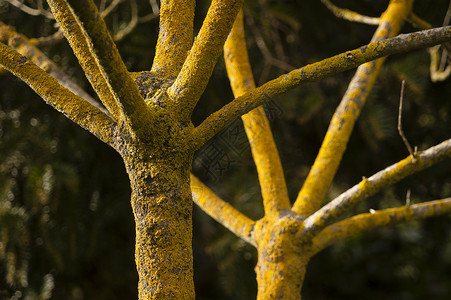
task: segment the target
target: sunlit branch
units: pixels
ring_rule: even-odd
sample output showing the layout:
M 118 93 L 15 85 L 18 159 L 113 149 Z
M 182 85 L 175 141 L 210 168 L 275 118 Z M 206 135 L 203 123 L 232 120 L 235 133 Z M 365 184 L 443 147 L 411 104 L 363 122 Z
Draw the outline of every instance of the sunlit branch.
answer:
M 113 99 L 107 96 L 108 101 L 104 104 L 117 121 L 125 122 L 131 131 L 136 134 L 144 135 L 148 130 L 144 124 L 148 124 L 150 114 L 136 85 L 130 76 L 128 71 L 118 52 L 118 51 L 94 3 L 90 0 L 75 0 L 71 1 L 55 0 L 48 0 L 49 4 L 56 19 L 62 28 L 74 51 L 81 65 L 84 66 L 87 76 L 97 76 L 101 77 L 103 85 L 107 86 L 108 90 L 101 90 L 97 83 L 95 84 L 101 92 L 100 99 L 105 98 L 105 93 L 111 94 Z M 94 63 L 97 67 L 90 67 Z
M 264 204 L 265 213 L 274 216 L 279 215 L 281 210 L 290 208 L 290 204 L 286 185 L 282 167 L 278 153 L 272 134 L 268 119 L 262 106 L 261 106 L 242 116 L 243 123 L 251 148 L 252 153 L 257 170 Z M 256 87 L 249 62 L 245 39 L 243 24 L 243 16 L 242 11 L 240 11 L 227 40 L 224 46 L 224 56 L 228 75 L 233 91 L 235 98 Z
M 313 81 L 354 68 L 363 63 L 385 56 L 432 46 L 438 44 L 451 40 L 451 26 L 447 26 L 408 34 L 400 35 L 389 39 L 371 43 L 355 50 L 351 50 L 295 70 L 270 81 L 258 88 L 252 90 L 237 98 L 204 120 L 194 131 L 194 142 L 198 148 L 235 119 L 268 101 L 304 83 Z
M 409 175 L 416 173 L 433 165 L 444 159 L 451 157 L 451 138 L 439 144 L 424 151 L 416 153 L 414 160 L 410 155 L 402 161 L 392 165 L 368 178 L 363 180 L 358 184 L 348 190 L 324 206 L 305 220 L 303 225 L 305 225 L 303 234 L 311 235 L 312 236 L 337 219 L 341 214 L 361 201 L 378 192 L 383 188 L 393 184 L 399 181 Z
M 65 115 L 70 119 L 92 133 L 105 143 L 112 145 L 114 131 L 116 124 L 106 115 L 97 108 L 93 106 L 83 99 L 62 86 L 52 77 L 25 57 L 2 43 L 0 43 L 0 65 L 22 80 L 27 84 L 50 105 Z
M 16 32 L 13 28 L 0 21 L 0 41 L 8 43 L 10 47 L 14 49 L 22 55 L 25 56 L 42 69 L 48 73 L 54 78 L 63 86 L 84 99 L 109 116 L 109 112 L 104 107 L 95 100 L 79 86 L 68 76 L 50 59 L 43 53 L 25 36 Z
M 54 3 L 49 1 L 50 8 L 55 7 L 54 13 L 58 22 L 60 19 L 60 27 L 66 37 L 78 60 L 88 80 L 101 101 L 116 121 L 120 120 L 120 115 L 116 101 L 109 89 L 105 79 L 95 59 L 89 49 L 88 42 L 85 38 L 81 27 L 71 12 L 68 5 L 65 1 L 58 0 Z
M 327 193 L 338 168 L 355 124 L 378 75 L 379 71 L 386 58 L 382 58 L 364 64 L 359 66 L 348 87 L 348 88 L 332 118 L 327 132 L 315 161 L 293 206 L 293 211 L 306 217 L 313 213 L 319 208 Z M 404 21 L 412 10 L 412 0 L 405 1 L 391 1 L 386 11 L 382 14 L 379 25 L 373 36 L 371 41 L 374 42 L 395 36 L 399 32 Z
M 179 73 L 191 47 L 193 42 L 193 22 L 194 16 L 195 0 L 165 0 L 161 2 L 160 13 L 159 33 L 155 56 L 152 67 L 152 71 L 163 77 L 175 76 Z
M 345 9 L 338 7 L 330 2 L 329 0 L 321 0 L 321 1 L 336 17 L 344 19 L 349 21 L 367 24 L 372 25 L 378 25 L 380 21 L 380 18 L 371 17 L 363 15 L 360 14 L 355 12 L 348 9 Z
M 192 112 L 196 104 L 207 85 L 217 60 L 223 50 L 223 46 L 232 26 L 238 12 L 241 7 L 242 0 L 213 0 L 207 13 L 207 15 L 184 64 L 174 83 L 168 91 L 170 97 L 175 100 L 178 105 L 182 119 L 189 120 Z
M 312 241 L 312 255 L 333 244 L 339 241 L 352 236 L 361 232 L 367 231 L 384 226 L 393 225 L 406 222 L 413 220 L 419 220 L 435 216 L 443 215 L 451 212 L 451 197 L 445 199 L 437 200 L 413 205 L 375 211 L 371 213 L 360 214 L 331 225 L 322 230 Z
M 191 188 L 194 202 L 204 211 L 210 216 L 234 233 L 236 235 L 252 245 L 256 245 L 254 239 L 253 241 L 252 233 L 255 222 L 234 208 L 229 204 L 221 199 L 216 195 L 198 179 L 193 175 L 191 173 Z

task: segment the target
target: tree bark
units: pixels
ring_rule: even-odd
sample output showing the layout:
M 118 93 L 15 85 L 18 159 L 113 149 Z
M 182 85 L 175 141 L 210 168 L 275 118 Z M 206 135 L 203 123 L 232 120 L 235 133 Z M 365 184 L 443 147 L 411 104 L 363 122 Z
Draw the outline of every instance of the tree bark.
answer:
M 189 185 L 192 156 L 192 151 L 167 151 L 159 154 L 151 153 L 147 150 L 152 148 L 137 142 L 136 145 L 129 145 L 120 151 L 125 163 L 130 179 L 132 191 L 131 202 L 136 224 L 136 231 L 135 260 L 139 277 L 138 291 L 140 299 L 194 299 L 193 267 L 192 254 L 192 199 Z
M 302 241 L 295 236 L 300 228 L 300 220 L 295 217 L 283 217 L 277 220 L 269 219 L 265 217 L 257 222 L 255 229 L 255 239 L 257 243 L 258 255 L 258 262 L 255 270 L 257 275 L 258 291 L 257 300 L 272 300 L 276 299 L 291 300 L 297 300 L 301 299 L 301 291 L 307 266 L 310 259 L 309 244 Z

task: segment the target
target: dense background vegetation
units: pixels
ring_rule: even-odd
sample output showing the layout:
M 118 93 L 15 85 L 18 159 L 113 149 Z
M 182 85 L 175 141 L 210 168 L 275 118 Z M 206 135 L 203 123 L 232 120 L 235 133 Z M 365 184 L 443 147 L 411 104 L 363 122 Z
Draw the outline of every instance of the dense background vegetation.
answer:
M 137 297 L 136 287 L 137 277 L 134 265 L 134 226 L 129 200 L 130 190 L 127 176 L 119 155 L 46 105 L 24 84 L 4 71 L 0 76 L 0 298 L 75 299 L 133 299 Z M 318 254 L 309 266 L 303 292 L 306 299 L 360 299 L 364 293 L 366 299 L 449 299 L 451 295 L 451 216 L 443 217 L 382 229 L 347 240 Z M 404 131 L 412 144 L 424 149 L 448 138 L 451 131 L 451 82 L 432 83 L 429 77 L 429 54 L 424 50 L 390 58 L 385 65 L 359 121 L 328 197 L 333 198 L 361 179 L 409 155 L 396 131 L 397 113 L 401 80 L 407 80 L 403 118 Z M 259 0 L 245 4 L 245 18 L 249 49 L 256 82 L 260 84 L 292 69 L 368 43 L 375 28 L 338 19 L 318 1 Z M 317 153 L 331 117 L 354 72 L 351 71 L 298 88 L 266 106 L 280 153 L 291 198 L 295 198 Z M 255 273 L 256 252 L 195 207 L 194 220 L 194 256 L 197 299 L 253 299 L 256 293 Z M 241 122 L 235 122 L 198 152 L 192 170 L 220 195 L 242 211 L 257 219 L 263 215 L 258 183 Z M 451 196 L 451 164 L 449 160 L 376 195 L 356 209 L 360 211 L 403 205 L 407 189 L 411 190 L 413 203 Z M 150 69 L 158 30 L 158 19 L 140 24 L 117 45 L 130 71 Z M 47 36 L 55 32 L 54 21 L 41 16 L 30 16 L 2 0 L 0 4 L 0 19 L 29 37 Z M 194 117 L 196 123 L 233 98 L 221 58 Z M 92 93 L 66 41 L 42 49 L 76 81 Z M 414 11 L 434 26 L 441 26 L 449 0 L 416 1 Z M 335 3 L 374 17 L 380 15 L 389 1 L 348 1 Z M 131 12 L 128 1 L 120 4 L 107 18 L 111 30 L 116 32 L 127 25 Z M 198 4 L 197 29 L 209 5 L 205 1 Z M 148 1 L 138 1 L 140 17 L 152 12 Z M 407 23 L 402 32 L 416 30 Z

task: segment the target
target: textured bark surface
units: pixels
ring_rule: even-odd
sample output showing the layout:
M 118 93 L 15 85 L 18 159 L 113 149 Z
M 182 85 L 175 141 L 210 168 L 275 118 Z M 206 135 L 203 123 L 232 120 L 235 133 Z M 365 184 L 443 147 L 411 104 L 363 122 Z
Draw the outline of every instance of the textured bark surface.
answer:
M 189 182 L 190 182 L 189 172 L 193 153 L 189 151 L 165 151 L 161 154 L 147 151 L 150 147 L 140 143 L 125 143 L 120 150 L 123 157 L 130 179 L 132 191 L 131 202 L 136 224 L 136 237 L 135 258 L 139 279 L 138 290 L 140 299 L 194 299 L 193 267 L 192 254 L 192 200 Z

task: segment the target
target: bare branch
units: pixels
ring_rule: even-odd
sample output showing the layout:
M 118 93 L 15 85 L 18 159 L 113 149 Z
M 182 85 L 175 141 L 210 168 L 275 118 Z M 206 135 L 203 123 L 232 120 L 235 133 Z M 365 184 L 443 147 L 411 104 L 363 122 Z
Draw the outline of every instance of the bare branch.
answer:
M 51 46 L 58 43 L 59 42 L 64 39 L 64 35 L 60 28 L 55 33 L 49 36 L 42 37 L 38 38 L 33 38 L 29 39 L 29 42 L 37 47 L 46 47 Z
M 340 54 L 306 66 L 295 70 L 268 82 L 262 86 L 252 90 L 234 100 L 216 112 L 211 115 L 195 128 L 194 133 L 194 142 L 198 148 L 212 137 L 235 119 L 268 101 L 304 83 L 313 81 L 354 68 L 363 63 L 385 56 L 397 53 L 410 51 L 421 48 L 429 47 L 436 44 L 440 44 L 451 40 L 451 26 L 450 26 L 401 35 L 392 38 L 371 43 L 363 47 Z
M 325 197 L 339 166 L 355 124 L 378 75 L 385 58 L 381 58 L 364 64 L 359 66 L 330 122 L 327 132 L 315 161 L 300 191 L 292 209 L 293 211 L 306 217 L 316 211 L 320 206 Z M 386 11 L 382 14 L 380 23 L 371 40 L 373 42 L 392 37 L 398 34 L 404 21 L 407 17 L 412 8 L 412 1 L 391 1 Z
M 236 235 L 255 247 L 256 245 L 252 235 L 255 222 L 250 219 L 214 194 L 211 190 L 192 174 L 191 175 L 191 188 L 194 202 L 209 215 Z
M 344 212 L 359 202 L 378 192 L 385 187 L 391 185 L 412 174 L 425 169 L 447 158 L 451 157 L 451 138 L 416 155 L 414 161 L 410 156 L 399 162 L 375 174 L 369 178 L 363 180 L 358 184 L 348 190 L 327 204 L 310 216 L 304 221 L 305 229 L 303 233 L 307 235 L 314 235 L 339 217 Z
M 158 4 L 156 0 L 149 0 L 150 5 L 152 9 L 153 14 L 159 15 L 160 11 Z
M 337 242 L 361 232 L 372 230 L 380 227 L 402 223 L 414 220 L 419 220 L 435 216 L 447 214 L 451 212 L 451 198 L 444 198 L 446 199 L 437 200 L 414 205 L 388 209 L 357 215 L 327 227 L 312 239 L 312 255 Z
M 114 38 L 115 41 L 119 41 L 121 40 L 130 33 L 131 33 L 138 23 L 138 8 L 136 0 L 130 0 L 131 14 L 131 19 L 125 28 L 115 33 Z
M 113 146 L 113 137 L 116 125 L 110 118 L 98 109 L 60 85 L 56 80 L 25 57 L 2 43 L 0 43 L 0 65 L 21 79 L 27 84 L 50 105 L 65 115 L 70 119 L 92 133 L 105 143 Z
M 402 127 L 402 111 L 404 94 L 405 82 L 403 79 L 402 84 L 400 96 L 399 112 L 398 115 L 398 123 L 397 127 L 399 135 L 400 135 L 412 158 L 413 161 L 415 158 L 415 154 L 410 144 L 404 134 Z
M 380 18 L 371 17 L 363 15 L 360 14 L 350 10 L 341 8 L 333 4 L 328 0 L 321 0 L 321 1 L 336 17 L 344 19 L 349 21 L 367 24 L 370 25 L 378 25 L 380 21 Z
M 54 17 L 51 12 L 50 12 L 46 10 L 41 7 L 37 9 L 32 8 L 17 0 L 5 0 L 8 2 L 12 5 L 18 8 L 24 12 L 30 15 L 37 16 L 42 15 L 50 19 L 54 19 Z M 41 5 L 42 7 L 42 2 Z
M 110 14 L 123 0 L 113 0 L 108 7 L 101 11 L 101 15 L 103 19 L 104 18 Z

